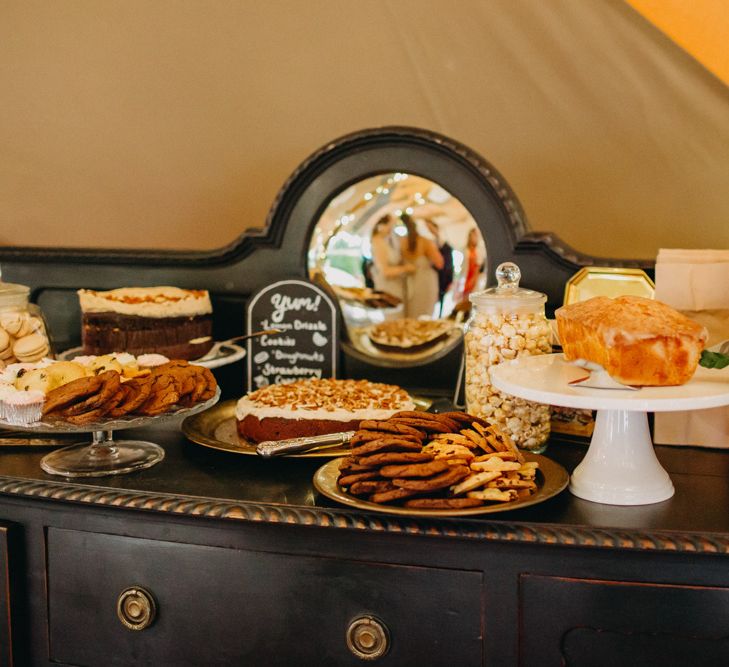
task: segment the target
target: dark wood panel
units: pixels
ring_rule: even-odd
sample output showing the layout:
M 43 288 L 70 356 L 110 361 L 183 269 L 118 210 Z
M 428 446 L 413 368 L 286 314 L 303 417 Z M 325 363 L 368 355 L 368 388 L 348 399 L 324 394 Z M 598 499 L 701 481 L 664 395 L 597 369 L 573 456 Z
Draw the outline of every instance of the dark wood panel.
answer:
M 520 596 L 521 618 L 519 637 L 520 663 L 523 667 L 558 665 L 581 667 L 611 667 L 615 665 L 660 665 L 664 667 L 680 667 L 697 664 L 706 667 L 729 665 L 729 588 L 666 585 L 598 580 L 585 580 L 524 575 L 520 579 Z
M 362 663 L 346 647 L 345 634 L 351 620 L 365 613 L 383 620 L 391 634 L 391 648 L 378 665 L 478 665 L 482 663 L 482 573 L 253 552 L 48 528 L 48 573 L 50 660 L 73 664 L 94 665 L 224 665 L 228 664 L 317 665 L 354 665 Z M 139 585 L 154 593 L 159 615 L 152 626 L 142 631 L 128 631 L 116 617 L 116 599 L 124 588 Z
M 11 562 L 13 557 L 11 553 L 12 536 L 15 528 L 12 523 L 0 521 L 0 666 L 7 667 L 14 665 L 13 627 L 13 596 L 13 577 L 11 569 Z

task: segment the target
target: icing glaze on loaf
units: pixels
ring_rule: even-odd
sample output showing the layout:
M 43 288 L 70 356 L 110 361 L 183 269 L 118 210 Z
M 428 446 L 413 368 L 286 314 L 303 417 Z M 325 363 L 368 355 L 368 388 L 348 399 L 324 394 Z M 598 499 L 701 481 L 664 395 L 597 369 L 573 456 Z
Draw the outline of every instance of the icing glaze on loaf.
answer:
M 556 315 L 560 338 L 565 356 L 568 360 L 583 359 L 600 364 L 615 379 L 623 384 L 659 386 L 678 385 L 687 382 L 694 373 L 707 338 L 706 329 L 664 303 L 635 296 L 623 296 L 618 298 L 598 297 L 557 309 Z

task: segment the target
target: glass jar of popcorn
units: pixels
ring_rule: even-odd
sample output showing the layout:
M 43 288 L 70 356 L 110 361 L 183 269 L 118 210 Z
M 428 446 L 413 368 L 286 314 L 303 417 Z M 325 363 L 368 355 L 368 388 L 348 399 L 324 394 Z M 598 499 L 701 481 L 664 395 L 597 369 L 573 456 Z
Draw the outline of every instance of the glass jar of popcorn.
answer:
M 551 330 L 545 315 L 544 306 L 547 297 L 542 293 L 519 287 L 521 272 L 516 264 L 505 262 L 496 268 L 497 286 L 471 295 L 472 313 L 465 330 L 465 388 L 466 406 L 469 413 L 482 417 L 511 437 L 520 449 L 538 453 L 545 451 L 550 429 L 550 407 L 521 399 L 499 391 L 491 385 L 489 371 L 492 365 L 525 356 L 551 353 Z
M 32 363 L 50 355 L 51 349 L 47 328 L 39 307 L 29 302 L 30 288 L 23 285 L 0 282 L 0 370 L 13 363 Z

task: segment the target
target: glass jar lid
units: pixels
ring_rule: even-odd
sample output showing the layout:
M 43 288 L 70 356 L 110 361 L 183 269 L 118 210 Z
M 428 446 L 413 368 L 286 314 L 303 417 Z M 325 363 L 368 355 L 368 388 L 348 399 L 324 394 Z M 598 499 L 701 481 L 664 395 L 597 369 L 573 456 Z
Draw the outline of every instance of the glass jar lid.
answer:
M 470 300 L 476 307 L 493 308 L 505 311 L 519 309 L 528 309 L 537 310 L 546 302 L 547 296 L 541 292 L 519 287 L 519 282 L 521 278 L 521 272 L 518 266 L 511 262 L 504 262 L 497 267 L 495 273 L 498 285 L 470 295 Z
M 11 308 L 22 307 L 26 306 L 28 302 L 30 290 L 28 286 L 17 284 L 7 283 L 0 281 L 0 310 L 6 310 Z

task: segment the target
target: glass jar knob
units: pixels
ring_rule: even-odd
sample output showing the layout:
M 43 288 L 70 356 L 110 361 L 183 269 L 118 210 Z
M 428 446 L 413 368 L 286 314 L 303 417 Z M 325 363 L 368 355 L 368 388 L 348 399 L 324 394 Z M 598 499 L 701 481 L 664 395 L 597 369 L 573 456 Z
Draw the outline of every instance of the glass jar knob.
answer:
M 521 272 L 518 266 L 512 262 L 503 262 L 496 269 L 495 274 L 497 281 L 499 290 L 515 290 L 518 288 L 521 277 Z

